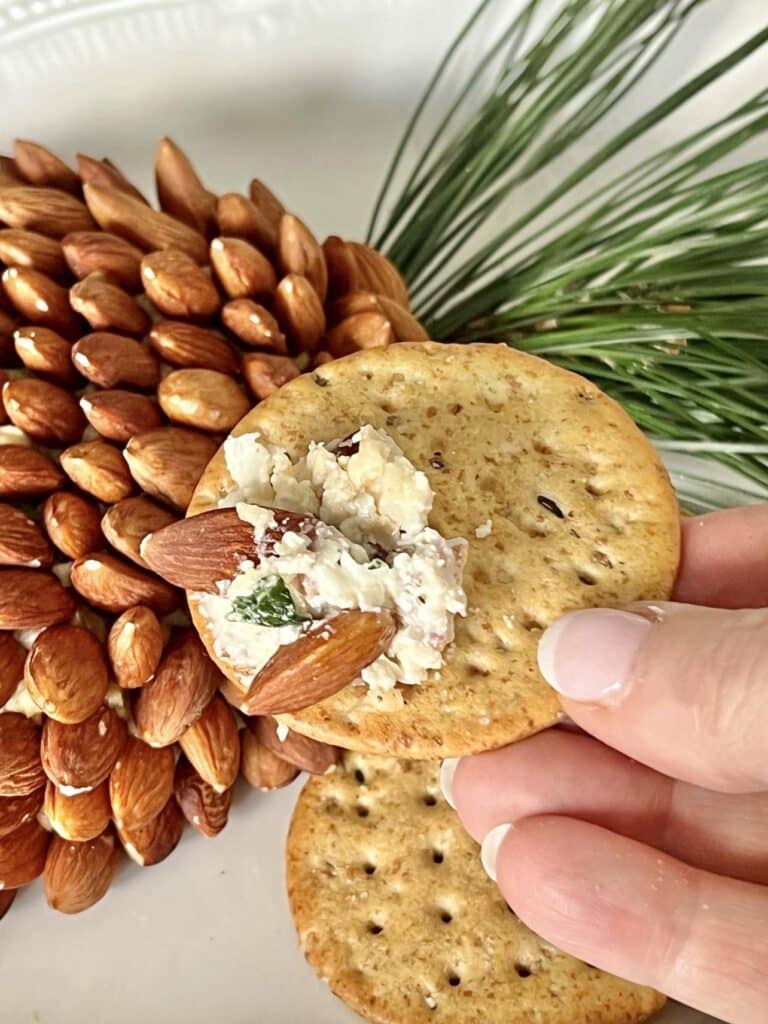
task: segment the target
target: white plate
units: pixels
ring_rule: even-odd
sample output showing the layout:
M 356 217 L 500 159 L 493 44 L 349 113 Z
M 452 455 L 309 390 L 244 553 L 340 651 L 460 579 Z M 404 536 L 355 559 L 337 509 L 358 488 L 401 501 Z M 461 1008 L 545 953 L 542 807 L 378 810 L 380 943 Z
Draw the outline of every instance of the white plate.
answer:
M 167 0 L 0 0 L 0 151 L 7 151 L 14 136 L 36 139 L 71 157 L 76 150 L 111 157 L 142 185 L 149 187 L 155 140 L 167 132 L 187 147 L 210 183 L 219 191 L 243 188 L 254 174 L 262 178 L 318 232 L 360 236 L 384 166 L 419 90 L 473 0 Z M 23 894 L 2 926 L 0 946 L 0 1024 L 155 1024 L 194 1024 L 198 1022 L 342 1024 L 358 1020 L 316 980 L 298 952 L 283 887 L 282 847 L 296 786 L 276 795 L 239 794 L 230 827 L 214 842 L 189 833 L 171 860 L 146 872 L 127 866 L 106 899 L 89 913 L 71 920 L 46 910 L 38 884 Z M 747 12 L 747 3 L 722 4 L 717 28 L 722 38 Z M 681 1008 L 668 1008 L 658 1024 L 704 1024 L 709 1018 Z

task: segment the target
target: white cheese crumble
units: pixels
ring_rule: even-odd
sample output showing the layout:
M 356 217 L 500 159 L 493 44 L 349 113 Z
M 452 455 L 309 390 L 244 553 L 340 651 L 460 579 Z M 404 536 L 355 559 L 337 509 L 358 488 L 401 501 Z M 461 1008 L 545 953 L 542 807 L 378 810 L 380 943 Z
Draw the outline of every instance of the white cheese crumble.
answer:
M 274 539 L 256 564 L 244 561 L 234 579 L 219 582 L 217 594 L 196 594 L 198 607 L 211 626 L 216 653 L 235 666 L 244 687 L 282 646 L 294 642 L 309 627 L 349 609 L 394 611 L 397 628 L 388 650 L 361 672 L 361 680 L 378 693 L 392 689 L 396 683 L 420 684 L 443 665 L 443 651 L 453 638 L 453 616 L 466 614 L 466 597 L 461 583 L 467 544 L 462 538 L 448 540 L 427 524 L 434 496 L 426 474 L 416 469 L 390 437 L 371 426 L 363 426 L 352 438 L 327 445 L 312 443 L 307 453 L 294 462 L 284 450 L 262 441 L 255 432 L 225 441 L 226 465 L 237 489 L 220 502 L 236 508 L 239 518 L 253 526 L 257 545 L 267 535 Z M 279 578 L 284 583 L 300 621 L 271 626 L 242 621 L 235 613 L 235 599 L 249 599 L 258 589 Z M 277 508 L 317 517 L 312 527 L 278 534 L 273 510 Z
M 492 531 L 492 520 L 488 519 L 476 528 L 474 532 L 477 539 L 484 539 L 491 535 Z
M 42 711 L 32 699 L 27 690 L 25 683 L 21 680 L 18 684 L 16 689 L 7 702 L 0 709 L 0 713 L 9 712 L 13 712 L 21 714 L 30 719 L 37 721 L 41 719 Z

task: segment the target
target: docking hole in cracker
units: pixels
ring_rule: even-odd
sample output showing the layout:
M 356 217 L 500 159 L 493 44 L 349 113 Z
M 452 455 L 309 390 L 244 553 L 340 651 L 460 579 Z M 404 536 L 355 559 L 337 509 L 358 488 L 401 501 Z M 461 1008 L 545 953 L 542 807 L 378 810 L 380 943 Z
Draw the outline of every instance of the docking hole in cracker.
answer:
M 199 483 L 186 520 L 147 538 L 141 552 L 153 568 L 187 590 L 194 624 L 247 714 L 273 714 L 294 731 L 351 750 L 420 759 L 459 756 L 509 743 L 555 723 L 560 715 L 559 701 L 537 671 L 536 646 L 542 630 L 567 610 L 669 597 L 679 557 L 679 513 L 671 485 L 654 448 L 619 406 L 584 379 L 502 345 L 446 345 L 422 342 L 366 351 L 331 363 L 289 383 L 250 412 L 225 442 Z
M 354 1010 L 376 1024 L 519 1024 L 636 1024 L 664 1005 L 664 998 L 653 990 L 621 980 L 561 952 L 534 934 L 511 912 L 481 867 L 478 848 L 439 792 L 438 765 L 347 753 L 333 773 L 311 779 L 301 792 L 287 840 L 287 881 L 290 905 L 302 950 L 316 973 Z M 362 818 L 357 811 L 362 804 L 369 812 Z

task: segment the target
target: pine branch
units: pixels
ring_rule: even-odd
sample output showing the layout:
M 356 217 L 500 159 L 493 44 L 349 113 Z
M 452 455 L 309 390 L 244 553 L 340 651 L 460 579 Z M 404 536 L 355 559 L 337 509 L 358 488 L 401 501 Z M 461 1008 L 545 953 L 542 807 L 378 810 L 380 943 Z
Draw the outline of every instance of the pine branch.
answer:
M 620 401 L 663 449 L 715 459 L 752 479 L 745 491 L 728 484 L 713 493 L 718 504 L 768 494 L 768 271 L 768 158 L 746 159 L 742 154 L 768 133 L 768 87 L 756 92 L 723 116 L 661 148 L 652 147 L 648 133 L 689 104 L 707 109 L 707 92 L 768 42 L 768 25 L 622 127 L 622 102 L 635 95 L 700 8 L 721 6 L 726 0 L 564 0 L 547 19 L 538 0 L 520 2 L 498 27 L 499 2 L 483 0 L 447 54 L 416 111 L 388 173 L 372 219 L 371 233 L 405 273 L 416 308 L 434 337 L 464 340 L 492 338 L 541 355 L 591 378 Z M 430 119 L 438 123 L 406 172 L 407 153 Z M 571 156 L 596 127 L 602 140 L 585 159 Z M 457 67 L 473 54 L 481 40 L 482 54 L 456 88 Z M 646 146 L 644 157 L 624 170 L 610 170 L 618 159 Z M 701 504 L 701 483 L 688 473 L 677 481 Z

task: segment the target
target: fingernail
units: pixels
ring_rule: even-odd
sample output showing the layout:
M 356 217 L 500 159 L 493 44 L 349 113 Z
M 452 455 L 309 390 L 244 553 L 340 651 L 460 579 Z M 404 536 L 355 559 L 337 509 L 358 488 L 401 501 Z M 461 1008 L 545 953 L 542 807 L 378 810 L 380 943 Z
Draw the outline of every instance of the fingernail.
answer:
M 453 797 L 453 784 L 454 778 L 460 759 L 458 758 L 447 758 L 442 762 L 439 780 L 441 790 L 446 801 L 454 810 L 456 806 Z
M 497 878 L 496 866 L 499 850 L 504 840 L 513 827 L 510 823 L 496 826 L 487 833 L 481 845 L 481 861 L 484 869 L 492 881 L 496 882 Z
M 641 646 L 645 643 L 653 624 L 646 618 L 629 612 L 609 609 L 573 611 L 557 621 L 544 632 L 538 647 L 538 662 L 540 671 L 549 684 L 562 695 L 577 701 L 600 703 L 611 703 L 622 697 L 629 690 L 633 663 Z

